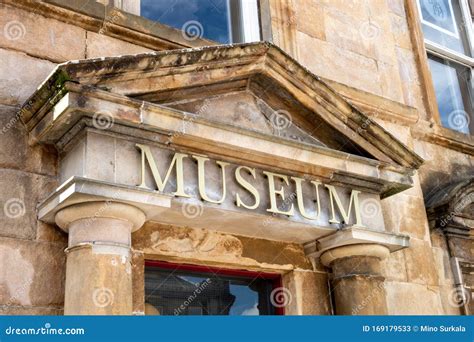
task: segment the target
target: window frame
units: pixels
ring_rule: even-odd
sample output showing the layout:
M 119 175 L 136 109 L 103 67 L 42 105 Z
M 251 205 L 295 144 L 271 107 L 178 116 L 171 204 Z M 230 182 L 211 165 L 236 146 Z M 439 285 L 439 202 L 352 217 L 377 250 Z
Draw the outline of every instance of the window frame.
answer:
M 232 277 L 253 278 L 257 278 L 272 281 L 272 290 L 278 289 L 283 287 L 282 278 L 282 274 L 278 273 L 263 272 L 252 271 L 240 269 L 232 269 L 201 265 L 181 263 L 175 263 L 166 261 L 150 260 L 145 260 L 144 265 L 144 271 L 146 267 L 154 267 L 163 269 L 198 273 L 219 275 Z M 279 307 L 274 307 L 275 311 L 274 315 L 285 315 L 285 307 Z
M 227 0 L 229 12 L 227 13 L 230 37 L 231 41 L 230 44 L 245 43 L 265 40 L 265 35 L 263 31 L 260 0 L 255 0 L 256 5 L 253 11 L 251 9 L 246 3 L 245 5 L 246 0 L 236 0 L 239 2 L 230 3 L 230 0 Z M 141 0 L 112 0 L 115 7 L 117 7 L 123 10 L 138 16 L 141 16 Z M 234 42 L 234 38 L 241 40 L 240 42 Z M 257 35 L 257 30 L 259 38 L 255 40 L 255 35 Z M 252 25 L 251 29 L 246 25 Z M 238 23 L 237 27 L 232 24 Z M 208 39 L 210 38 L 202 37 Z
M 426 61 L 428 64 L 428 59 L 430 54 L 442 59 L 459 64 L 470 69 L 471 77 L 471 87 L 473 86 L 474 72 L 474 38 L 473 21 L 469 5 L 468 0 L 459 0 L 459 1 L 463 23 L 467 38 L 468 49 L 471 53 L 471 57 L 453 50 L 431 41 L 425 37 L 421 26 L 423 21 L 421 14 L 421 9 L 420 0 L 416 0 L 416 8 L 418 12 L 418 18 L 424 45 Z M 441 114 L 437 109 L 435 117 L 436 123 L 447 129 L 457 132 L 458 131 L 442 125 Z M 431 85 L 434 94 L 434 82 L 432 78 L 431 72 L 428 67 L 431 77 Z M 471 99 L 471 105 L 474 105 L 474 99 Z M 470 131 L 469 135 L 474 135 L 474 132 Z M 474 121 L 474 114 L 471 120 Z M 437 100 L 435 97 L 436 104 L 437 106 Z M 471 22 L 471 26 L 467 24 Z M 458 132 L 464 134 L 466 133 Z

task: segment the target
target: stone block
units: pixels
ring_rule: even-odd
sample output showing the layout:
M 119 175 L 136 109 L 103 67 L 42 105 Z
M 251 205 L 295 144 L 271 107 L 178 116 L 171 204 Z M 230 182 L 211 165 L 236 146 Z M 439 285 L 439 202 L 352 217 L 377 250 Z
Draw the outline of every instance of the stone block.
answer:
M 45 60 L 31 57 L 19 52 L 2 49 L 0 49 L 0 79 L 0 104 L 15 106 L 22 105 L 51 72 L 54 68 L 55 64 Z
M 281 265 L 290 264 L 302 269 L 311 269 L 311 262 L 305 255 L 304 251 L 301 245 L 253 238 L 241 236 L 239 238 L 242 243 L 243 248 L 242 257 L 250 258 L 256 260 L 257 262 L 271 264 L 279 264 Z
M 439 291 L 437 287 L 429 287 L 419 284 L 400 282 L 386 281 L 385 287 L 387 298 L 388 315 L 438 315 L 443 314 L 443 309 L 439 295 Z
M 452 285 L 445 285 L 439 287 L 440 293 L 440 297 L 443 309 L 443 315 L 459 315 L 463 314 L 461 311 L 461 307 L 457 301 L 459 296 L 456 288 Z
M 297 32 L 297 43 L 300 48 L 299 50 L 300 62 L 311 71 L 319 76 L 345 84 L 380 96 L 382 92 L 379 82 L 379 77 L 377 65 L 374 59 L 366 57 L 344 49 L 329 43 L 311 37 L 301 32 Z M 351 68 L 346 67 L 351 64 Z
M 440 286 L 453 285 L 453 275 L 450 264 L 449 255 L 447 251 L 437 247 L 432 247 L 433 254 L 435 263 L 435 267 L 437 271 L 438 275 L 439 283 Z
M 132 251 L 132 297 L 133 313 L 139 315 L 145 313 L 145 285 L 144 281 L 145 277 L 144 272 L 145 271 L 144 266 L 145 261 L 143 253 L 135 251 Z
M 323 6 L 327 8 L 335 9 L 340 11 L 350 13 L 353 15 L 362 19 L 368 18 L 369 12 L 369 1 L 365 0 L 313 0 L 314 6 Z
M 285 306 L 285 315 L 327 315 L 331 314 L 330 296 L 328 290 L 327 275 L 323 273 L 299 270 L 295 270 L 288 273 L 283 276 L 283 287 L 279 293 L 284 300 Z
M 410 247 L 403 250 L 405 256 L 407 275 L 408 282 L 426 285 L 437 286 L 439 283 L 438 273 L 436 269 L 436 264 L 432 249 L 428 242 L 412 238 L 410 241 Z
M 0 304 L 8 306 L 62 306 L 64 298 L 65 255 L 64 251 L 65 245 L 59 244 L 43 243 L 16 239 L 0 238 L 0 259 L 2 272 L 0 274 Z
M 377 62 L 378 69 L 380 76 L 380 83 L 383 97 L 401 103 L 404 101 L 402 88 L 399 73 L 398 67 L 394 65 L 381 62 Z M 405 127 L 405 132 L 409 131 Z
M 412 50 L 411 38 L 409 28 L 405 17 L 401 17 L 391 13 L 390 18 L 391 30 L 395 44 L 399 47 L 404 48 L 402 49 Z
M 381 266 L 382 274 L 387 281 L 399 281 L 403 282 L 407 281 L 407 273 L 405 263 L 405 259 L 404 254 L 402 250 L 395 252 L 390 254 L 389 257 L 381 261 Z
M 399 16 L 404 17 L 406 16 L 405 8 L 404 4 L 404 0 L 386 0 L 387 6 L 390 12 L 391 12 Z
M 37 221 L 36 241 L 57 243 L 66 246 L 68 242 L 68 235 L 62 230 L 59 227 L 39 221 Z
M 295 17 L 297 29 L 298 30 L 312 37 L 324 40 L 326 40 L 325 31 L 324 8 L 319 5 L 315 5 L 312 3 L 300 1 L 294 2 L 295 10 Z
M 152 52 L 153 50 L 137 45 L 133 44 L 111 37 L 107 36 L 104 34 L 91 32 L 87 32 L 86 47 L 86 57 L 89 58 L 105 57 L 125 55 L 135 54 L 148 52 Z
M 55 151 L 39 145 L 31 146 L 28 143 L 28 134 L 18 115 L 18 109 L 14 107 L 4 106 L 0 105 L 0 145 L 3 147 L 0 151 L 0 167 L 5 168 L 19 169 L 25 171 L 53 176 L 56 175 L 57 164 Z
M 401 193 L 396 195 L 386 198 L 381 201 L 382 209 L 384 216 L 386 227 L 391 231 L 409 235 L 412 237 L 419 239 L 428 239 L 429 231 L 428 223 L 425 210 L 423 199 L 418 197 L 408 196 Z
M 0 28 L 3 28 L 0 38 L 0 46 L 6 48 L 24 52 L 31 56 L 38 57 L 57 62 L 64 62 L 68 60 L 81 59 L 85 58 L 85 30 L 81 28 L 51 18 L 47 18 L 31 11 L 26 11 L 16 7 L 2 6 L 0 9 Z
M 0 188 L 3 189 L 0 196 L 0 203 L 3 210 L 0 211 L 0 236 L 13 237 L 25 239 L 34 239 L 36 235 L 37 214 L 36 207 L 38 203 L 54 190 L 57 184 L 55 179 L 50 177 L 13 170 L 0 169 Z
M 350 12 L 331 9 L 327 9 L 324 11 L 325 19 L 325 31 L 326 41 L 341 48 L 367 57 L 376 58 L 375 47 L 376 36 L 380 34 L 380 28 L 366 19 L 362 19 L 358 17 L 354 17 Z

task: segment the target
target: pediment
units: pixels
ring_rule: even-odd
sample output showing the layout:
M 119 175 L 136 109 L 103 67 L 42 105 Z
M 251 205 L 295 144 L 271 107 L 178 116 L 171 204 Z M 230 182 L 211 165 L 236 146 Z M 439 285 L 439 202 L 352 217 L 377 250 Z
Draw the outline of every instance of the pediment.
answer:
M 304 130 L 294 122 L 295 115 L 286 110 L 272 108 L 263 100 L 250 91 L 244 90 L 241 91 L 190 99 L 181 99 L 176 101 L 170 100 L 162 104 L 168 107 L 182 111 L 194 114 L 205 119 L 219 122 L 283 139 L 287 139 L 314 145 L 327 147 L 327 145 L 318 139 L 318 135 Z
M 89 91 L 96 89 L 115 97 L 132 99 L 143 105 L 153 104 L 238 128 L 276 137 L 340 151 L 407 168 L 418 168 L 423 160 L 379 125 L 353 106 L 325 83 L 271 43 L 257 43 L 155 52 L 143 54 L 68 62 L 59 66 L 22 108 L 22 119 L 31 131 L 51 109 L 68 91 L 68 85 L 73 84 Z

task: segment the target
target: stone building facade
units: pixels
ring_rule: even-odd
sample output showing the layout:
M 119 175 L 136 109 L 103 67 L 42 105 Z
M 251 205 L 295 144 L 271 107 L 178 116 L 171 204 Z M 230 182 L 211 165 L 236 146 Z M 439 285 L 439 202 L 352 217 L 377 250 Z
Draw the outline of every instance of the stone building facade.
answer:
M 1 138 L 0 313 L 9 315 L 114 314 L 159 314 L 164 311 L 147 300 L 147 271 L 157 265 L 225 274 L 270 279 L 278 284 L 271 292 L 275 313 L 294 315 L 370 314 L 460 315 L 472 313 L 474 198 L 474 141 L 471 135 L 443 127 L 424 43 L 420 10 L 416 0 L 259 0 L 260 42 L 220 45 L 203 37 L 187 37 L 183 32 L 138 16 L 134 1 L 0 0 L 0 114 Z M 220 294 L 220 303 L 234 303 L 228 285 Z M 192 295 L 192 283 L 179 278 L 176 283 Z M 203 293 L 210 297 L 215 289 L 201 283 Z

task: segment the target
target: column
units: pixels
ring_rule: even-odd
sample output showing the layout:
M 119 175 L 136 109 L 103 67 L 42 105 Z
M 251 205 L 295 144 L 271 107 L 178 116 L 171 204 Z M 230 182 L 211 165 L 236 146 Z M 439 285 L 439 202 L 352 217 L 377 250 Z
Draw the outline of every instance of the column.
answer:
M 139 209 L 131 205 L 112 201 L 98 201 L 75 204 L 71 205 L 58 211 L 55 217 L 56 224 L 69 234 L 67 254 L 64 315 L 132 315 L 132 283 L 131 260 L 131 233 L 139 229 L 145 223 L 145 214 Z
M 321 254 L 320 259 L 322 264 L 328 267 L 332 268 L 332 291 L 334 299 L 335 311 L 337 315 L 387 315 L 386 295 L 384 284 L 384 278 L 381 273 L 381 261 L 388 256 L 390 252 L 387 247 L 379 244 L 367 243 L 346 245 L 330 249 Z

